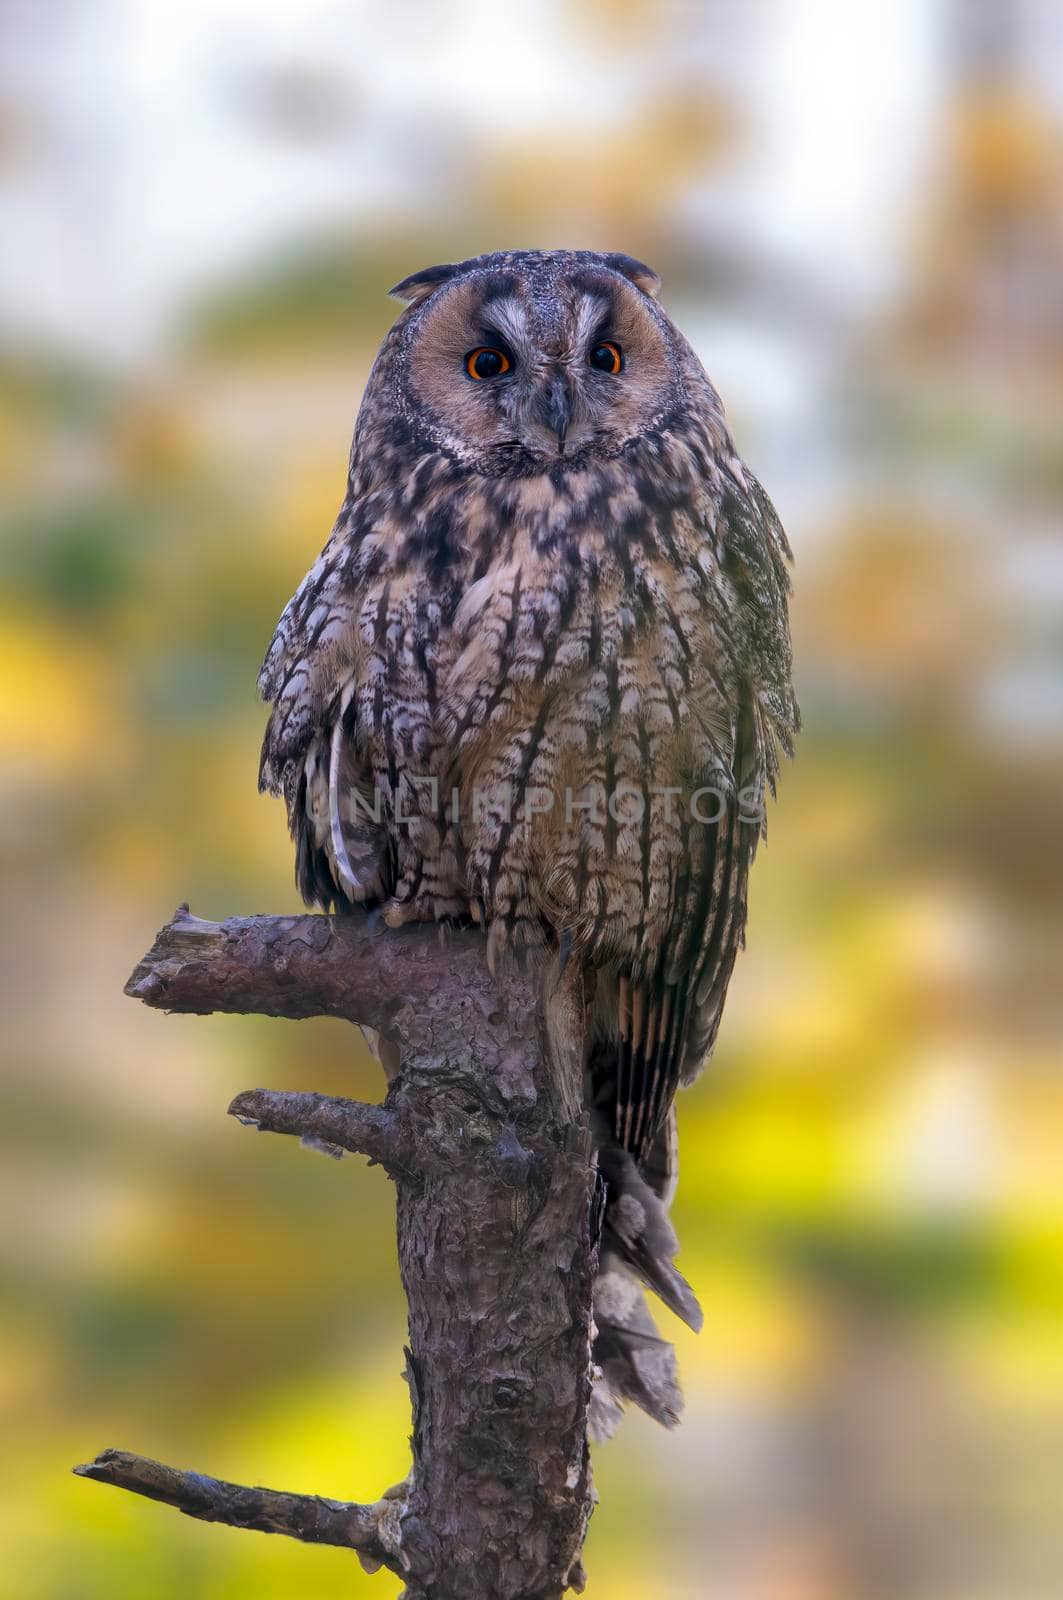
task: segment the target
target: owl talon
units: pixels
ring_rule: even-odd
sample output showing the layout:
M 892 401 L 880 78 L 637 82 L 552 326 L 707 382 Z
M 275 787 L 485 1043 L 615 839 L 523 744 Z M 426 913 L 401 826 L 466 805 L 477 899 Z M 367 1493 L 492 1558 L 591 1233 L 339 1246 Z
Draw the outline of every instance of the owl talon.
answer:
M 389 929 L 398 929 L 415 919 L 415 910 L 407 903 L 391 901 L 381 911 L 381 916 L 384 923 Z
M 386 926 L 392 929 L 397 929 L 414 922 L 426 922 L 436 920 L 435 911 L 431 900 L 418 897 L 410 899 L 402 899 L 394 898 L 385 904 L 381 911 L 382 918 Z

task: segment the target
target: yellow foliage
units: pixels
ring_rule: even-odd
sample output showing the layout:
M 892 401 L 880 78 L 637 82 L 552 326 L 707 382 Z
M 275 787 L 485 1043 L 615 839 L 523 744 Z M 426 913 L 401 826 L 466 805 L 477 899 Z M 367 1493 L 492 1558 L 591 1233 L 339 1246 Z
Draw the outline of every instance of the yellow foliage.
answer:
M 38 616 L 15 616 L 10 611 L 0 616 L 0 671 L 6 688 L 0 700 L 0 740 L 12 773 L 32 783 L 53 782 L 115 760 L 124 749 L 126 732 L 114 694 L 111 670 L 99 650 L 62 627 L 58 621 Z

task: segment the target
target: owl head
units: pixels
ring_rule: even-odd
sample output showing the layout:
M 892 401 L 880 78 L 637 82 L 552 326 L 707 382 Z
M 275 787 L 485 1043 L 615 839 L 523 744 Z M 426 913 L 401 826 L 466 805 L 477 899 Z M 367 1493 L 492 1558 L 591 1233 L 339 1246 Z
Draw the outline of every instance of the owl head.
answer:
M 689 349 L 655 299 L 660 280 L 650 267 L 624 254 L 582 251 L 521 251 L 485 255 L 459 263 L 430 267 L 403 280 L 390 292 L 409 306 L 393 333 L 388 360 L 379 374 L 416 441 L 442 450 L 474 471 L 490 476 L 522 476 L 616 455 L 633 439 L 664 424 L 681 403 Z

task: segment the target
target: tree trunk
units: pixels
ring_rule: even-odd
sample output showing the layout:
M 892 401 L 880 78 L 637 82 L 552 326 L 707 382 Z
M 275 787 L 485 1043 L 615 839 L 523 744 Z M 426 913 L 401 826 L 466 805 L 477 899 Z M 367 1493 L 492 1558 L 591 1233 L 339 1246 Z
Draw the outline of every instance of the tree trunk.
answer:
M 312 1094 L 254 1090 L 238 1095 L 229 1111 L 263 1131 L 293 1134 L 332 1153 L 358 1151 L 384 1167 L 396 1183 L 399 1262 L 409 1307 L 407 1370 L 413 1409 L 412 1469 L 407 1481 L 366 1506 L 231 1485 L 112 1450 L 76 1472 L 165 1502 L 195 1517 L 349 1547 L 370 1570 L 383 1565 L 404 1579 L 406 1600 L 552 1600 L 584 1585 L 580 1554 L 593 1497 L 586 1428 L 591 1382 L 591 1303 L 597 1256 L 599 1189 L 588 1122 L 568 1116 L 544 1046 L 536 986 L 527 976 L 491 977 L 477 933 L 441 935 L 434 926 L 378 934 L 366 917 L 257 917 L 210 924 L 181 909 L 134 972 L 126 991 L 153 1007 L 182 1012 L 258 1012 L 276 1016 L 338 1015 L 375 1029 L 400 1051 L 401 1067 L 380 1107 Z

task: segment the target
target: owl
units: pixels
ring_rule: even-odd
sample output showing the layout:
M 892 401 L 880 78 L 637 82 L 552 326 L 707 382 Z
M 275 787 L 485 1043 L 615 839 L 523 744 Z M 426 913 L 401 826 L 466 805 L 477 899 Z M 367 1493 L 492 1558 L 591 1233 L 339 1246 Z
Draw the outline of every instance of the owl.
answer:
M 658 275 L 623 253 L 515 250 L 429 268 L 404 279 L 391 293 L 405 305 L 376 356 L 357 420 L 345 497 L 329 541 L 281 616 L 259 682 L 271 709 L 262 754 L 261 787 L 285 798 L 302 896 L 325 910 L 374 907 L 392 927 L 414 919 L 479 925 L 491 967 L 530 958 L 549 974 L 559 1060 L 574 1056 L 596 1130 L 606 1197 L 596 1305 L 597 1431 L 608 1432 L 626 1398 L 670 1423 L 679 1407 L 670 1349 L 656 1337 L 638 1280 L 696 1326 L 698 1304 L 671 1261 L 677 1244 L 666 1213 L 677 1171 L 673 1098 L 710 1055 L 745 926 L 748 878 L 780 760 L 798 729 L 788 621 L 790 547 L 764 489 L 735 453 L 718 396 L 692 349 L 658 302 Z

